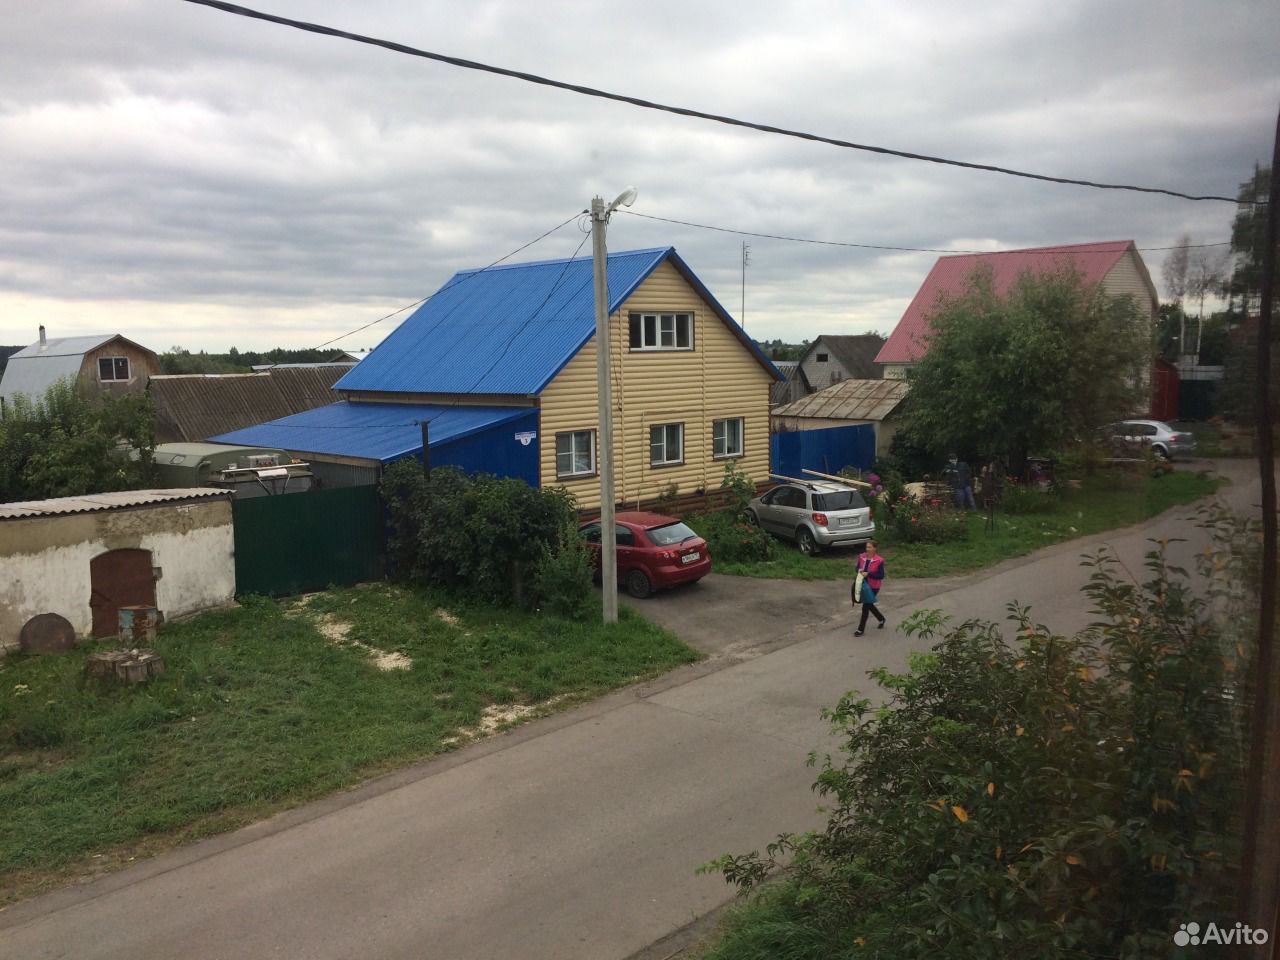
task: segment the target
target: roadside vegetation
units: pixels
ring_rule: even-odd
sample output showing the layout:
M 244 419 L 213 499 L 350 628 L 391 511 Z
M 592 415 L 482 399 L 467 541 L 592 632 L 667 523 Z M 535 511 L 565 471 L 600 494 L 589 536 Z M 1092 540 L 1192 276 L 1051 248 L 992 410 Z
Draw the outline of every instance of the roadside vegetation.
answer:
M 874 700 L 851 691 L 827 715 L 842 748 L 831 756 L 809 758 L 820 770 L 815 785 L 830 819 L 824 828 L 805 834 L 783 834 L 763 853 L 727 854 L 704 867 L 752 894 L 726 920 L 720 939 L 702 954 L 703 960 L 933 960 L 938 957 L 1143 958 L 1168 955 L 1180 920 L 1232 927 L 1233 884 L 1240 855 L 1238 814 L 1245 753 L 1242 682 L 1251 654 L 1258 546 L 1256 526 L 1203 514 L 1217 534 L 1217 549 L 1201 559 L 1195 592 L 1186 573 L 1166 565 L 1160 544 L 1148 554 L 1146 582 L 1138 586 L 1107 555 L 1094 556 L 1087 594 L 1099 622 L 1075 636 L 1058 635 L 1011 602 L 1008 627 L 986 622 L 949 623 L 937 611 L 918 614 L 907 630 L 932 646 L 911 659 L 908 673 L 870 672 L 881 691 Z
M 596 617 L 571 620 L 538 612 L 460 603 L 439 589 L 387 584 L 338 589 L 278 603 L 251 597 L 238 609 L 207 614 L 161 630 L 153 647 L 166 661 L 166 673 L 136 687 L 109 685 L 83 678 L 84 657 L 113 643 L 86 644 L 65 655 L 42 657 L 14 654 L 0 662 L 0 803 L 6 827 L 0 834 L 0 903 L 24 897 L 68 878 L 90 875 L 176 844 L 237 827 L 550 711 L 698 659 L 696 651 L 624 608 L 618 625 L 606 629 Z
M 1214 492 L 1220 481 L 1205 474 L 1182 470 L 1156 478 L 1105 470 L 1082 480 L 1079 489 L 1064 489 L 1061 495 L 1029 490 L 1018 490 L 996 514 L 993 529 L 989 529 L 986 514 L 979 510 L 961 514 L 946 503 L 915 503 L 895 521 L 882 504 L 874 507 L 879 547 L 893 579 L 945 576 L 972 572 L 1049 545 L 1145 521 L 1176 505 L 1187 504 Z M 852 580 L 858 549 L 832 549 L 816 556 L 806 556 L 789 543 L 774 540 L 768 556 L 724 560 L 712 545 L 716 573 L 753 577 L 814 580 Z M 922 539 L 903 533 L 903 524 L 911 525 L 914 516 L 916 525 L 937 525 L 944 533 Z M 688 522 L 701 534 L 700 517 L 690 517 Z

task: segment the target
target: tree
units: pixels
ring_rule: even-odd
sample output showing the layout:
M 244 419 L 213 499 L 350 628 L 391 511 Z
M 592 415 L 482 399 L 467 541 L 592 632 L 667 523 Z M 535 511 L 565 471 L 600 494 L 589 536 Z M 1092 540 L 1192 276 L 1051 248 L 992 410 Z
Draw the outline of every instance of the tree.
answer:
M 1248 315 L 1256 315 L 1261 295 L 1262 268 L 1265 246 L 1267 199 L 1269 195 L 1271 174 L 1270 168 L 1255 167 L 1254 176 L 1241 184 L 1238 196 L 1239 206 L 1232 227 L 1231 249 L 1233 257 L 1233 267 L 1228 289 L 1232 307 Z
M 1131 414 L 1144 396 L 1151 335 L 1149 323 L 1131 297 L 1112 297 L 1071 271 L 1022 275 L 1005 297 L 996 293 L 990 271 L 974 273 L 965 292 L 940 304 L 932 316 L 928 351 L 908 375 L 911 389 L 904 420 L 913 435 L 937 453 L 953 450 L 975 455 L 1007 458 L 1011 470 L 1020 472 L 1029 453 L 1049 450 L 1087 435 L 1109 421 Z
M 92 396 L 70 378 L 53 385 L 41 398 L 33 399 L 21 394 L 15 395 L 0 423 L 0 502 L 80 495 L 144 487 L 152 481 L 152 453 L 154 449 L 154 411 L 146 395 Z M 130 457 L 130 450 L 137 450 L 137 458 Z

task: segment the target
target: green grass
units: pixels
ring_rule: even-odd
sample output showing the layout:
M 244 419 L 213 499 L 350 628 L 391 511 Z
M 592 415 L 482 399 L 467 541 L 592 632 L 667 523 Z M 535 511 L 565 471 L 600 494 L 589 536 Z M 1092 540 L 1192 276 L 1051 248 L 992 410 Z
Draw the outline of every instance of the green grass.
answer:
M 455 606 L 433 592 L 375 584 L 314 595 L 306 603 L 251 600 L 241 609 L 216 612 L 163 629 L 154 645 L 168 671 L 144 685 L 120 686 L 82 679 L 85 654 L 114 645 L 104 642 L 55 657 L 12 656 L 0 662 L 0 803 L 6 828 L 0 833 L 0 903 L 28 895 L 69 876 L 82 875 L 180 842 L 232 828 L 466 742 L 491 705 L 528 704 L 548 710 L 700 658 L 670 634 L 624 609 L 616 628 L 521 613 Z M 413 660 L 410 669 L 382 671 L 373 664 L 373 652 L 398 652 Z M 340 642 L 318 629 L 326 623 L 350 625 Z
M 941 544 L 898 543 L 885 523 L 878 522 L 878 544 L 891 578 L 924 578 L 972 572 L 1013 557 L 1022 556 L 1044 546 L 1136 523 L 1158 515 L 1170 507 L 1194 501 L 1216 490 L 1219 480 L 1185 470 L 1162 477 L 1150 479 L 1104 471 L 1062 501 L 1046 499 L 1047 512 L 1017 515 L 998 514 L 994 532 L 986 529 L 986 517 L 975 512 L 968 517 L 969 535 L 966 540 Z M 813 580 L 852 579 L 858 550 L 844 547 L 807 558 L 788 542 L 778 542 L 773 561 L 714 563 L 716 573 L 753 577 Z

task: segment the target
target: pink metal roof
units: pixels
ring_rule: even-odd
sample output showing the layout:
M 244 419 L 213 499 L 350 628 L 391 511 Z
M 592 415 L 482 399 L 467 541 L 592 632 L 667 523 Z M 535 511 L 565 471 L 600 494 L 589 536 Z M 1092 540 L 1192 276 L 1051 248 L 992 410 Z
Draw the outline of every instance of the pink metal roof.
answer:
M 962 293 L 969 278 L 975 269 L 981 267 L 993 270 L 995 290 L 998 295 L 1006 294 L 1022 272 L 1049 273 L 1071 264 L 1088 283 L 1099 284 L 1126 252 L 1135 245 L 1132 240 L 1026 249 L 991 253 L 944 256 L 938 259 L 887 341 L 875 358 L 877 363 L 910 363 L 918 359 L 927 350 L 928 318 L 942 296 L 951 297 Z

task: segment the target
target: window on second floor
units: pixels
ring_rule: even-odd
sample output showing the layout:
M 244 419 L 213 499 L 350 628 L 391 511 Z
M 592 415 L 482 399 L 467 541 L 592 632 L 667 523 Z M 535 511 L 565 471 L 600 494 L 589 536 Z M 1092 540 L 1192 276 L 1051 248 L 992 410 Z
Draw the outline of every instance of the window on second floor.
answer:
M 629 345 L 631 350 L 693 350 L 693 316 L 688 313 L 664 313 L 660 314 L 632 313 L 629 317 Z
M 650 428 L 651 467 L 683 463 L 683 423 L 655 425 Z
M 829 357 L 828 353 L 820 353 L 822 352 L 816 354 L 816 362 L 820 363 L 824 363 L 828 362 Z
M 722 458 L 739 457 L 743 455 L 743 442 L 744 422 L 743 418 L 734 418 L 713 421 L 713 457 Z
M 98 359 L 99 381 L 126 381 L 130 379 L 128 357 L 103 357 Z

